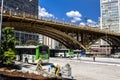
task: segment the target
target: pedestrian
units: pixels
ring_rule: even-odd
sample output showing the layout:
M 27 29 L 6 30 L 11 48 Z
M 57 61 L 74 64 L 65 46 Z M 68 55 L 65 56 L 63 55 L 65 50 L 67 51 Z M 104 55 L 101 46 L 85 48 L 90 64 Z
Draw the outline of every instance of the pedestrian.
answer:
M 42 70 L 42 64 L 41 66 L 42 62 L 42 60 L 43 59 L 39 58 L 38 61 L 36 70 Z
M 28 63 L 28 59 L 29 58 L 25 57 L 25 63 Z
M 84 56 L 84 51 L 82 50 L 81 49 L 79 53 L 80 59 L 80 61 L 83 54 Z
M 79 60 L 79 53 L 77 53 L 77 60 Z
M 94 53 L 93 56 L 93 61 L 95 62 L 96 55 Z

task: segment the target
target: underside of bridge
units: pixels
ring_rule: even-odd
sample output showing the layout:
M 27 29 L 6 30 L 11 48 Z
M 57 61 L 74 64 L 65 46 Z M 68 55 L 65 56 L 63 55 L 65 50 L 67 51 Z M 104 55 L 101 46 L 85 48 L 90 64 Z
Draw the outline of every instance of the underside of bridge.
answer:
M 119 47 L 120 45 L 120 34 L 117 34 L 117 35 L 110 32 L 109 33 L 107 32 L 108 33 L 105 32 L 98 29 L 92 29 L 88 27 L 87 28 L 85 27 L 79 27 L 62 24 L 60 24 L 52 22 L 45 21 L 32 19 L 27 18 L 23 18 L 14 16 L 4 15 L 3 18 L 3 27 L 9 26 L 10 27 L 14 27 L 16 31 L 17 30 L 29 32 L 42 34 L 51 38 L 52 38 L 66 46 L 67 48 L 76 49 L 85 49 L 85 50 L 89 49 L 91 45 L 95 43 L 97 41 L 101 39 L 102 39 L 106 41 L 111 45 L 109 46 L 115 46 Z M 107 38 L 106 39 L 106 35 L 107 33 Z

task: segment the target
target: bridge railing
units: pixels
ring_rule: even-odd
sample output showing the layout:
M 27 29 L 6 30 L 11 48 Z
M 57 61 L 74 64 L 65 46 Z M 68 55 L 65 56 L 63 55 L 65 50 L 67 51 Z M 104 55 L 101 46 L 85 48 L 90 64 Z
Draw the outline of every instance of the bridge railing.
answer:
M 59 24 L 69 25 L 69 26 L 76 26 L 76 27 L 80 27 L 86 30 L 94 30 L 94 31 L 99 31 L 105 33 L 106 32 L 106 35 L 107 33 L 111 33 L 112 34 L 113 32 L 110 32 L 106 30 L 100 30 L 99 28 L 93 28 L 88 26 L 86 27 L 84 26 L 81 27 L 81 25 L 75 24 L 70 22 L 66 22 L 64 20 L 59 20 L 54 18 L 48 18 L 48 17 L 38 17 L 38 15 L 35 15 L 17 10 L 7 9 L 7 8 L 5 8 L 3 9 L 3 14 L 10 15 L 10 16 L 18 16 L 18 17 L 23 17 L 23 18 L 31 18 L 31 19 L 43 20 L 43 21 L 52 22 Z M 0 11 L 2 11 L 0 10 Z M 1 13 L 1 12 L 0 13 Z
M 45 21 L 52 22 L 59 24 L 69 25 L 73 26 L 82 27 L 80 26 L 82 25 L 71 23 L 73 22 L 66 22 L 63 20 L 59 20 L 54 18 L 42 17 L 38 17 L 38 15 L 35 15 L 28 13 L 18 10 L 8 9 L 9 8 L 4 8 L 3 10 L 3 14 L 6 14 L 12 16 L 16 16 L 25 18 L 29 18 L 41 20 Z M 83 27 L 85 27 L 85 26 L 81 26 Z M 88 29 L 89 29 L 89 28 L 88 27 Z
M 71 23 L 73 22 L 66 22 L 63 20 L 59 20 L 54 18 L 42 17 L 38 17 L 38 15 L 35 15 L 28 13 L 18 10 L 8 9 L 9 8 L 4 8 L 3 10 L 3 14 L 6 14 L 12 16 L 16 16 L 20 17 L 27 18 L 37 19 L 45 21 L 52 22 L 59 24 L 69 25 L 74 26 L 78 26 L 78 27 L 82 25 Z
M 98 32 L 106 33 L 107 35 L 108 33 L 113 34 L 113 32 L 111 32 L 106 30 L 100 30 L 99 27 L 95 27 L 95 28 L 91 27 L 88 26 L 86 27 L 86 26 L 83 26 L 81 27 L 81 25 L 75 24 L 70 22 L 66 22 L 64 20 L 59 20 L 54 18 L 48 18 L 48 17 L 38 17 L 38 15 L 33 15 L 34 14 L 26 13 L 26 12 L 23 12 L 18 10 L 12 10 L 12 9 L 5 8 L 3 9 L 3 14 L 10 15 L 10 16 L 18 16 L 18 17 L 23 17 L 23 18 L 31 18 L 31 19 L 43 20 L 43 21 L 47 21 L 47 22 L 53 22 L 53 23 L 57 23 L 57 24 L 64 24 L 64 25 L 69 25 L 69 26 L 76 26 L 76 27 L 80 27 L 86 30 L 91 30 L 91 31 L 98 31 Z M 1 10 L 0 11 L 1 11 Z M 0 12 L 1 13 L 1 12 Z M 114 33 L 115 33 L 115 32 Z
M 59 24 L 69 25 L 69 26 L 77 26 L 77 27 L 81 27 L 81 25 L 75 24 L 70 22 L 65 22 L 64 20 L 59 20 L 54 18 L 48 18 L 48 17 L 38 17 L 38 15 L 33 15 L 34 14 L 26 13 L 26 12 L 23 12 L 19 10 L 12 10 L 12 9 L 5 8 L 3 9 L 3 14 L 6 14 L 11 16 L 18 16 L 18 17 L 23 17 L 23 18 L 32 18 L 33 19 L 43 20 L 43 21 L 53 22 Z M 91 29 L 91 27 L 84 27 L 83 25 L 82 27 L 86 28 L 90 30 Z M 94 28 L 96 30 L 96 28 Z M 98 29 L 98 28 L 97 29 Z
M 79 26 L 79 25 L 69 22 L 65 22 L 64 20 L 60 20 L 53 18 L 43 17 L 39 17 L 36 15 L 35 15 L 28 13 L 17 10 L 15 10 L 4 8 L 3 10 L 3 14 L 6 14 L 12 16 L 16 16 L 26 18 L 38 19 L 41 20 L 51 22 L 62 24 L 69 25 L 73 25 L 71 26 L 75 25 L 73 26 Z
M 3 9 L 3 14 L 9 15 L 12 16 L 16 16 L 26 18 L 38 19 L 38 16 L 36 15 L 32 15 L 34 14 L 27 13 L 17 10 L 7 9 Z

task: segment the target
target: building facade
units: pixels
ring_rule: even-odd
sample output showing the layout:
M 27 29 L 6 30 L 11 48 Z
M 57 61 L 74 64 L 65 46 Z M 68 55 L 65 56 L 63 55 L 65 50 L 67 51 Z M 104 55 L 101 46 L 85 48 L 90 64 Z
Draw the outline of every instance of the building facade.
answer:
M 31 15 L 35 15 L 36 16 L 37 15 L 38 17 L 38 11 L 39 9 L 38 8 L 39 4 L 38 6 L 39 0 L 4 0 L 4 9 L 11 9 L 12 10 L 24 12 Z M 18 44 L 17 45 L 25 44 L 28 40 L 34 40 L 40 42 L 38 43 L 42 43 L 49 46 L 51 50 L 52 49 L 55 49 L 57 45 L 58 48 L 59 43 L 53 39 L 50 38 L 39 34 L 34 33 L 30 33 L 21 31 L 15 31 L 15 37 L 18 41 Z M 1 0 L 0 0 L 0 4 L 1 4 Z
M 21 31 L 15 31 L 15 38 L 16 38 L 18 42 L 17 45 L 21 45 L 22 43 L 22 45 L 26 43 L 27 41 L 31 40 L 41 43 L 43 42 L 43 36 L 39 34 L 34 33 L 30 33 Z
M 59 49 L 59 42 L 58 42 L 55 40 L 46 36 L 44 36 L 44 41 L 43 42 L 44 44 L 49 46 L 50 49 Z
M 100 12 L 101 10 L 100 24 L 101 29 L 103 29 L 108 31 L 117 32 L 115 33 L 120 33 L 120 0 L 100 0 Z M 107 53 L 111 53 L 111 47 L 110 46 L 106 41 L 102 40 L 100 41 L 101 43 L 100 45 L 102 49 L 107 55 Z M 106 37 L 107 40 L 107 34 L 105 35 Z
M 6 9 L 10 9 L 14 11 L 15 9 L 15 11 L 19 11 L 24 12 L 28 14 L 38 16 L 38 0 L 4 0 L 3 7 L 3 12 L 5 8 Z M 18 42 L 17 45 L 21 45 L 24 44 L 29 40 L 33 40 L 39 42 L 39 43 L 43 43 L 43 36 L 35 33 L 31 33 L 19 31 L 15 31 L 15 38 L 16 38 Z M 0 5 L 1 3 L 1 1 L 3 0 L 0 0 Z
M 106 30 L 120 33 L 120 0 L 100 0 L 100 5 L 101 15 L 100 26 L 101 24 L 101 29 L 106 29 Z
M 4 1 L 3 5 L 4 9 L 9 9 L 16 10 L 24 12 L 35 15 L 38 15 L 38 1 L 40 0 L 4 0 Z M 3 0 L 0 0 L 0 5 L 1 3 L 1 1 Z

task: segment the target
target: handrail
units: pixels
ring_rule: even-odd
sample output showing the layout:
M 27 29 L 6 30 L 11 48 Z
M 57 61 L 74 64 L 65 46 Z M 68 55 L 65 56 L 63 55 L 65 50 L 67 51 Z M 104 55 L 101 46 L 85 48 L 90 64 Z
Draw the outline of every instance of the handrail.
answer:
M 21 11 L 17 10 L 15 10 L 4 8 L 3 10 L 3 14 L 9 15 L 12 16 L 16 16 L 20 17 L 27 18 L 35 19 L 44 21 L 51 22 L 59 24 L 69 25 L 70 26 L 79 27 L 82 25 L 75 24 L 68 22 L 62 21 L 64 20 L 59 20 L 54 18 L 42 17 L 38 17 L 38 15 L 35 15 Z M 85 27 L 84 26 L 80 27 L 83 28 L 87 30 L 93 30 L 91 31 L 95 30 L 93 31 L 98 31 L 98 30 L 104 33 L 105 32 L 112 34 L 114 32 L 110 32 L 106 30 L 102 30 L 98 28 L 88 27 L 90 26 Z
M 35 15 L 21 11 L 17 10 L 10 9 L 4 8 L 3 13 L 4 14 L 12 16 L 16 16 L 25 18 L 29 18 L 41 20 L 50 22 L 54 22 L 55 23 L 69 25 L 73 26 L 77 26 L 80 27 L 78 26 L 80 25 L 76 24 L 70 22 L 66 22 L 63 20 L 59 20 L 54 18 L 42 17 L 43 16 L 39 17 L 37 16 L 39 15 Z

